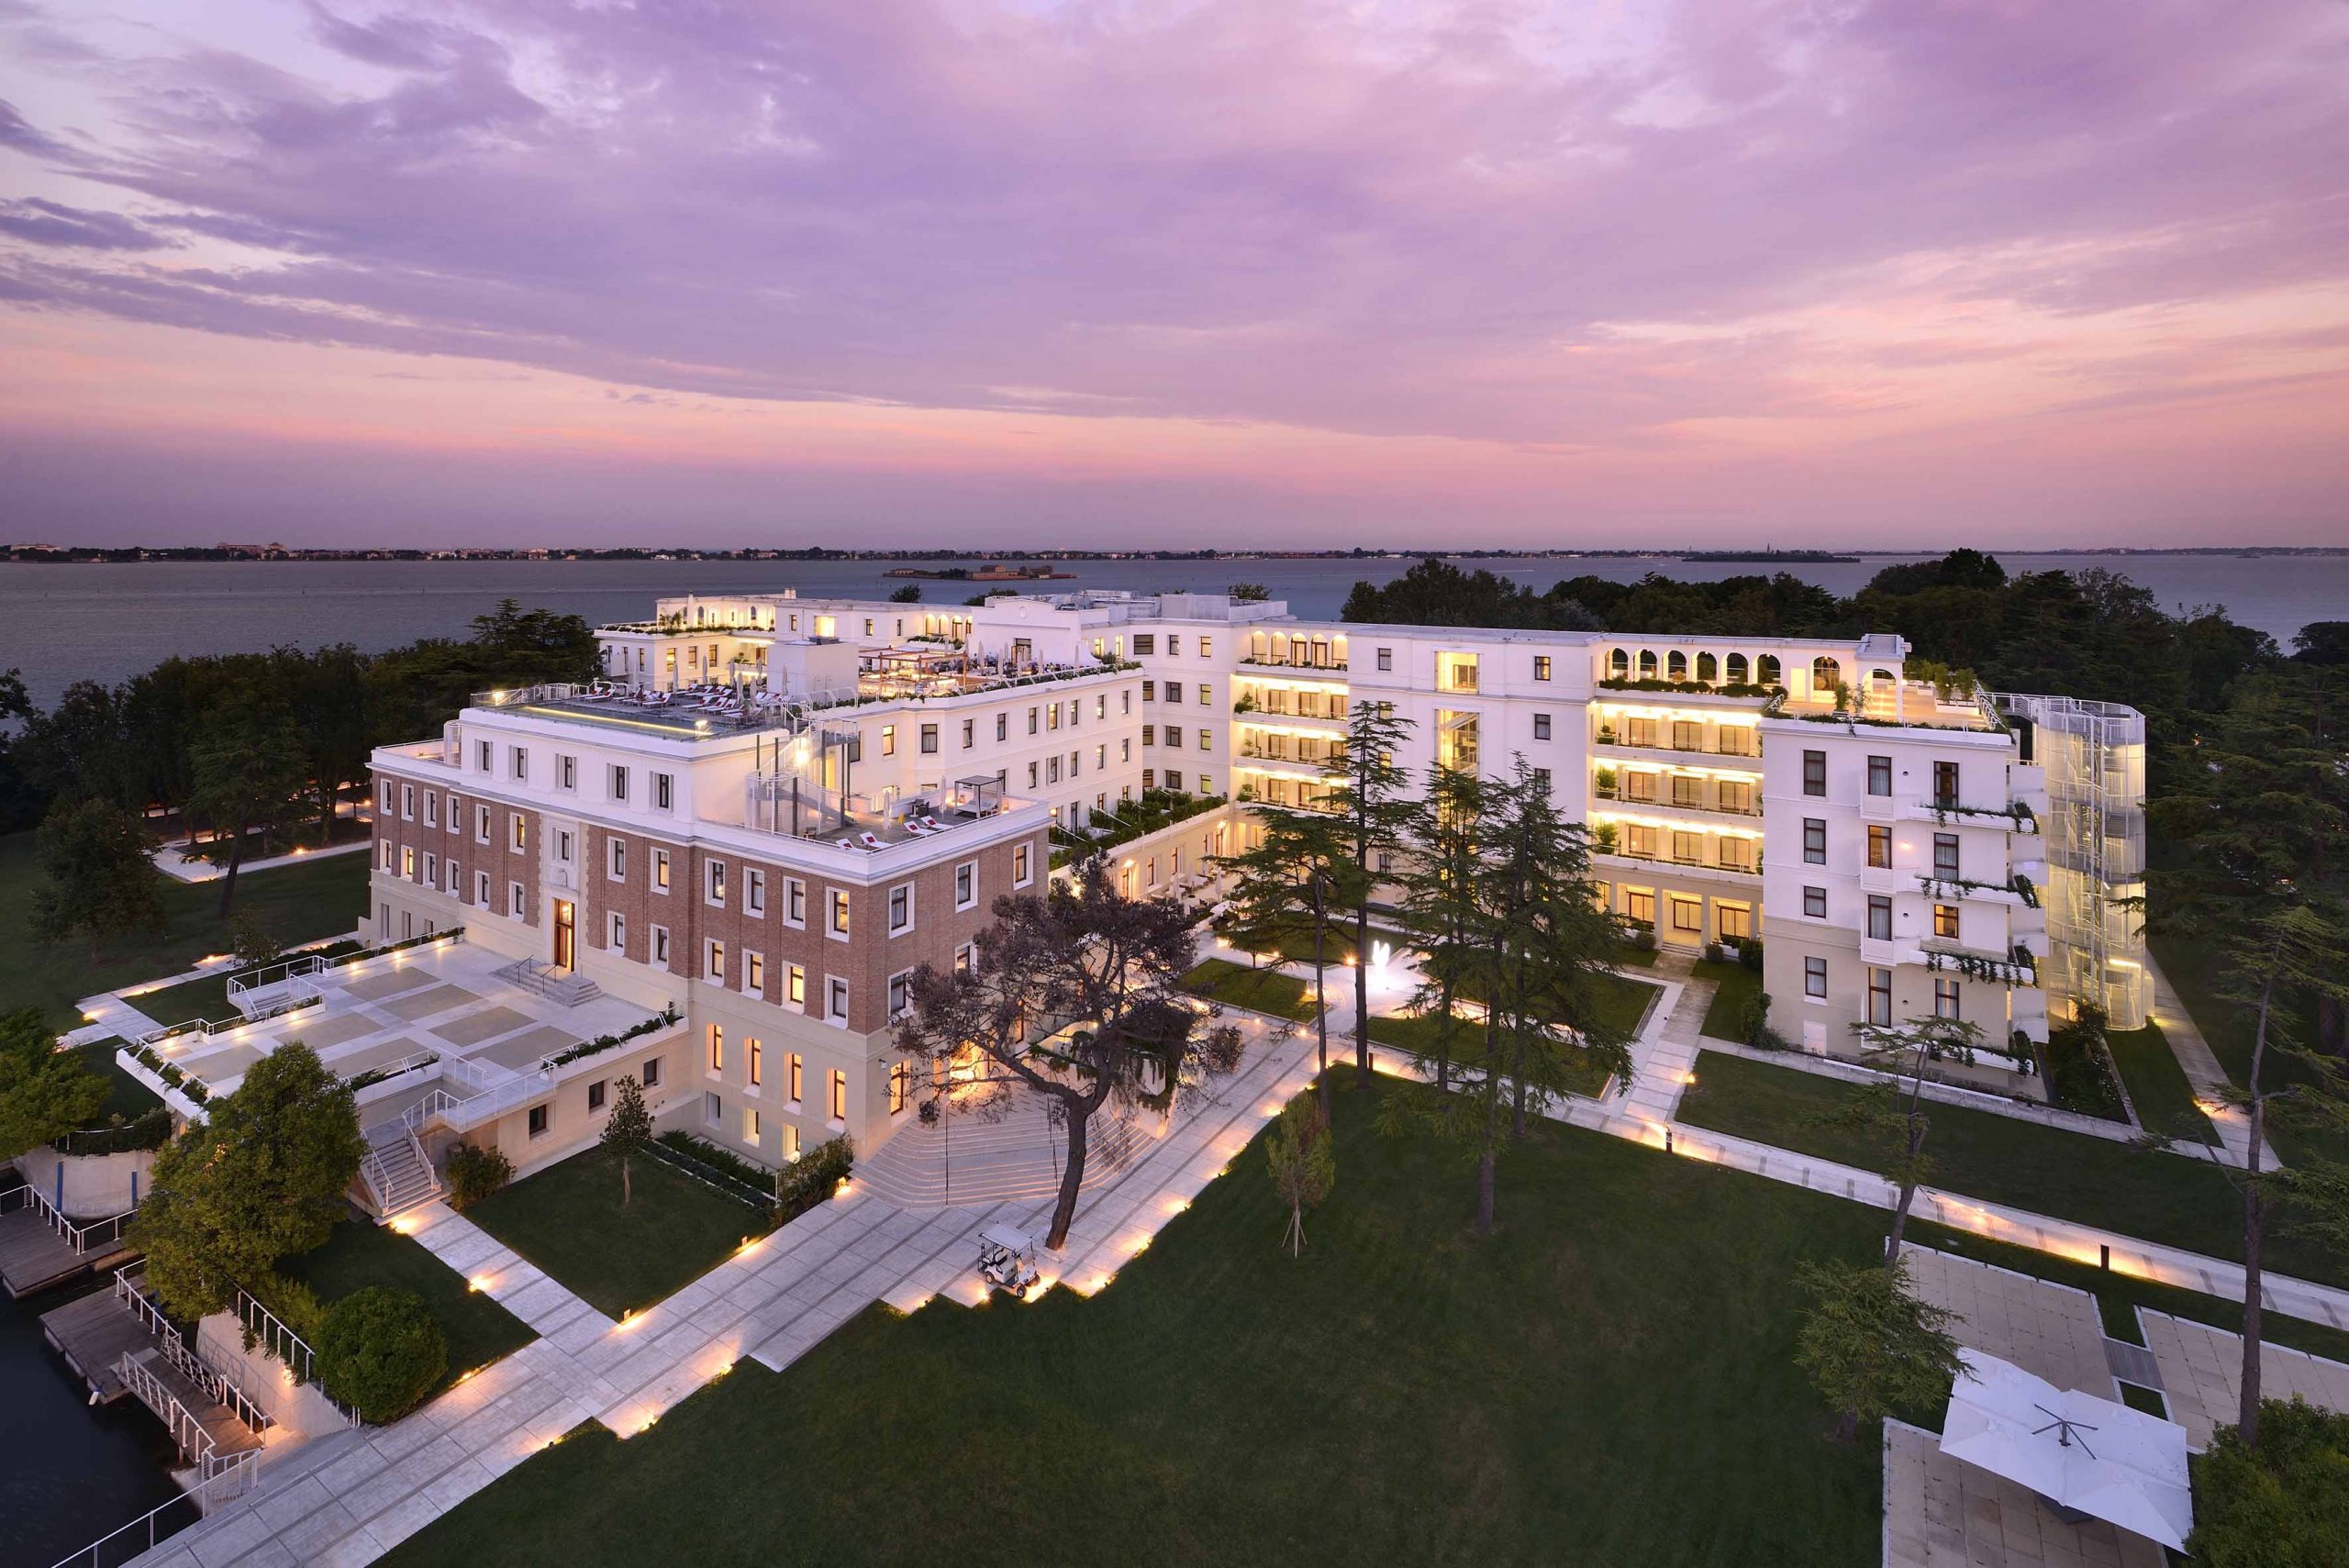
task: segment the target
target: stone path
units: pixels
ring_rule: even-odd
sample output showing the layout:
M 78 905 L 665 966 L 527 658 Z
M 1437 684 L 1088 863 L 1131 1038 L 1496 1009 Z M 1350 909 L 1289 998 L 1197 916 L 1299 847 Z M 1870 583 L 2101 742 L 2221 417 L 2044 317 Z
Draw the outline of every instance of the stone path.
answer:
M 2162 1378 L 2162 1391 L 2169 1403 L 2170 1418 L 2187 1429 L 2189 1445 L 2198 1450 L 2206 1447 L 2215 1428 L 2234 1423 L 2241 1397 L 2242 1336 L 2231 1331 L 2140 1307 L 2136 1315 Z M 2261 1350 L 2261 1387 L 2264 1397 L 2288 1398 L 2296 1395 L 2336 1411 L 2349 1412 L 2349 1366 L 2263 1340 Z
M 740 1251 L 655 1307 L 615 1323 L 444 1205 L 433 1203 L 402 1218 L 417 1240 L 540 1331 L 540 1339 L 474 1374 L 401 1422 L 306 1444 L 266 1471 L 257 1491 L 136 1561 L 161 1568 L 227 1568 L 227 1564 L 368 1563 L 584 1420 L 631 1437 L 747 1354 L 779 1371 L 878 1299 L 911 1311 L 941 1293 L 977 1300 L 972 1271 L 977 1229 L 1001 1219 L 1041 1233 L 1049 1201 L 919 1210 L 889 1205 L 851 1181 L 846 1193 Z M 1311 1079 L 1311 1040 L 1277 1039 L 1261 1018 L 1234 1019 L 1252 1039 L 1242 1069 L 1106 1186 L 1085 1193 L 1067 1244 L 1046 1275 L 1086 1295 L 1099 1289 Z
M 1884 1498 L 1883 1561 L 1887 1568 L 2164 1568 L 2165 1555 L 2158 1544 L 2099 1519 L 2070 1525 L 2058 1518 L 2026 1488 L 1942 1453 L 1938 1435 L 1896 1420 L 1884 1422 Z
M 2097 1302 L 2087 1292 L 1931 1249 L 1904 1245 L 1913 1290 L 1920 1299 L 1959 1314 L 1954 1332 L 1961 1343 L 2017 1365 L 2062 1389 L 2078 1389 L 2110 1400 L 2119 1398 L 2105 1349 L 2105 1337 Z
M 2236 1167 L 2247 1166 L 2251 1141 L 2246 1113 L 2223 1101 L 2232 1084 L 2174 988 L 2148 951 L 2144 960 L 2154 985 L 2154 1018 L 2193 1087 L 2198 1099 Z M 2262 1167 L 2272 1170 L 2281 1163 L 2270 1144 L 2262 1143 Z

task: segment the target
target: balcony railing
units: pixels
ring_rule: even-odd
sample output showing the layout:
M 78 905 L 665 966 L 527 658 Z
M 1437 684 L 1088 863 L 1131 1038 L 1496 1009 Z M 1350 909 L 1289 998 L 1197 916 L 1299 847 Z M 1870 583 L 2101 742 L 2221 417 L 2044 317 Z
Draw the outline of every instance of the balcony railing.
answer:
M 1627 733 L 1602 727 L 1595 737 L 1598 745 L 1689 754 L 1743 758 L 1759 762 L 1762 755 L 1762 746 L 1758 739 L 1749 744 L 1742 742 L 1733 746 L 1723 746 L 1718 743 L 1706 744 L 1700 737 L 1696 744 L 1682 744 L 1669 739 L 1635 740 Z
M 1333 659 L 1326 662 L 1295 661 L 1250 655 L 1237 661 L 1239 667 L 1286 672 L 1302 672 L 1308 674 L 1330 673 L 1345 673 L 1349 667 L 1348 661 Z

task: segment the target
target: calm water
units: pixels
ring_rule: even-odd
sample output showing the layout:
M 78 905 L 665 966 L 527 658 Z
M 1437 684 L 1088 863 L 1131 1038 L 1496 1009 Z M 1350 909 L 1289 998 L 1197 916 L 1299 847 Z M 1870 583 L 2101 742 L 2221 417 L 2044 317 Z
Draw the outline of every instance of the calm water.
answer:
M 471 619 L 507 596 L 602 622 L 644 617 L 658 595 L 778 590 L 879 597 L 903 583 L 885 577 L 886 562 L 422 562 L 167 563 L 43 566 L 0 564 L 0 669 L 20 666 L 35 699 L 46 706 L 73 679 L 123 680 L 173 653 L 219 653 L 345 640 L 373 650 L 429 635 L 464 636 Z M 2349 617 L 2349 557 L 2254 558 L 2142 555 L 2125 558 L 2000 555 L 2010 572 L 2107 565 L 2154 590 L 2166 606 L 2221 604 L 2236 618 L 2285 640 L 2308 621 Z M 1055 586 L 1216 591 L 1237 580 L 1261 581 L 1301 616 L 1334 616 L 1355 580 L 1388 581 L 1408 566 L 1403 560 L 1074 562 L 1074 580 Z M 1509 562 L 1505 571 L 1543 591 L 1561 578 L 1589 573 L 1626 582 L 1652 571 L 1691 579 L 1762 571 L 1752 564 L 1697 564 L 1667 559 Z M 1889 561 L 1876 556 L 1854 564 L 1821 564 L 1794 570 L 1840 595 L 1853 592 Z M 931 602 L 960 603 L 976 585 L 935 581 L 921 584 Z
M 76 1287 L 66 1287 L 17 1302 L 0 1293 L 0 1562 L 45 1568 L 177 1495 L 167 1473 L 173 1449 L 161 1423 L 131 1399 L 101 1408 L 88 1408 L 86 1388 L 43 1340 L 38 1316 L 74 1298 Z

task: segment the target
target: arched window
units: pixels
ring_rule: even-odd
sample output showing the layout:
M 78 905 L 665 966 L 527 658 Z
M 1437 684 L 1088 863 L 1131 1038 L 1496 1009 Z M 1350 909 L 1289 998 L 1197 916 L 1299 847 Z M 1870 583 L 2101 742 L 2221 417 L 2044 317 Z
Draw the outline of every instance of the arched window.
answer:
M 1687 677 L 1687 660 L 1685 652 L 1675 650 L 1668 653 L 1666 666 L 1668 678 L 1676 681 L 1686 681 Z
M 1696 662 L 1696 676 L 1698 681 L 1710 684 L 1718 680 L 1718 660 L 1711 651 L 1698 652 Z
M 1811 668 L 1811 680 L 1814 690 L 1830 691 L 1842 681 L 1840 663 L 1831 658 L 1823 655 L 1814 659 Z
M 1729 684 L 1747 684 L 1748 662 L 1746 656 L 1741 652 L 1734 652 L 1726 657 L 1726 680 Z
M 1765 654 L 1758 657 L 1756 666 L 1756 684 L 1766 685 L 1776 685 L 1782 683 L 1780 662 L 1776 656 Z
M 1877 685 L 1887 685 L 1894 684 L 1896 679 L 1892 673 L 1881 668 L 1873 671 L 1870 677 L 1871 683 Z
M 1658 672 L 1657 655 L 1651 650 L 1642 650 L 1638 656 L 1639 675 L 1642 679 L 1650 679 L 1656 678 Z
M 1626 650 L 1619 647 L 1612 650 L 1609 657 L 1609 664 L 1611 677 L 1618 679 L 1628 678 L 1631 667 L 1629 655 Z

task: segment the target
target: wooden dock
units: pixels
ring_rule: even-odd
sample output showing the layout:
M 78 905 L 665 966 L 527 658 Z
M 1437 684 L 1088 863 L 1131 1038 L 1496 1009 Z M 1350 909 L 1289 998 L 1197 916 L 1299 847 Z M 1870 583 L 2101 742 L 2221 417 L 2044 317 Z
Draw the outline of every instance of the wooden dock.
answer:
M 46 1222 L 35 1207 L 28 1206 L 0 1216 L 0 1284 L 17 1299 L 60 1284 L 87 1271 L 105 1271 L 135 1258 L 136 1251 L 119 1239 L 93 1241 L 86 1251 L 79 1251 Z
M 138 1318 L 116 1296 L 112 1289 L 97 1290 L 41 1316 L 40 1322 L 46 1338 L 90 1388 L 98 1403 L 110 1404 L 131 1392 L 117 1373 L 117 1364 L 122 1355 L 152 1349 L 153 1341 Z

